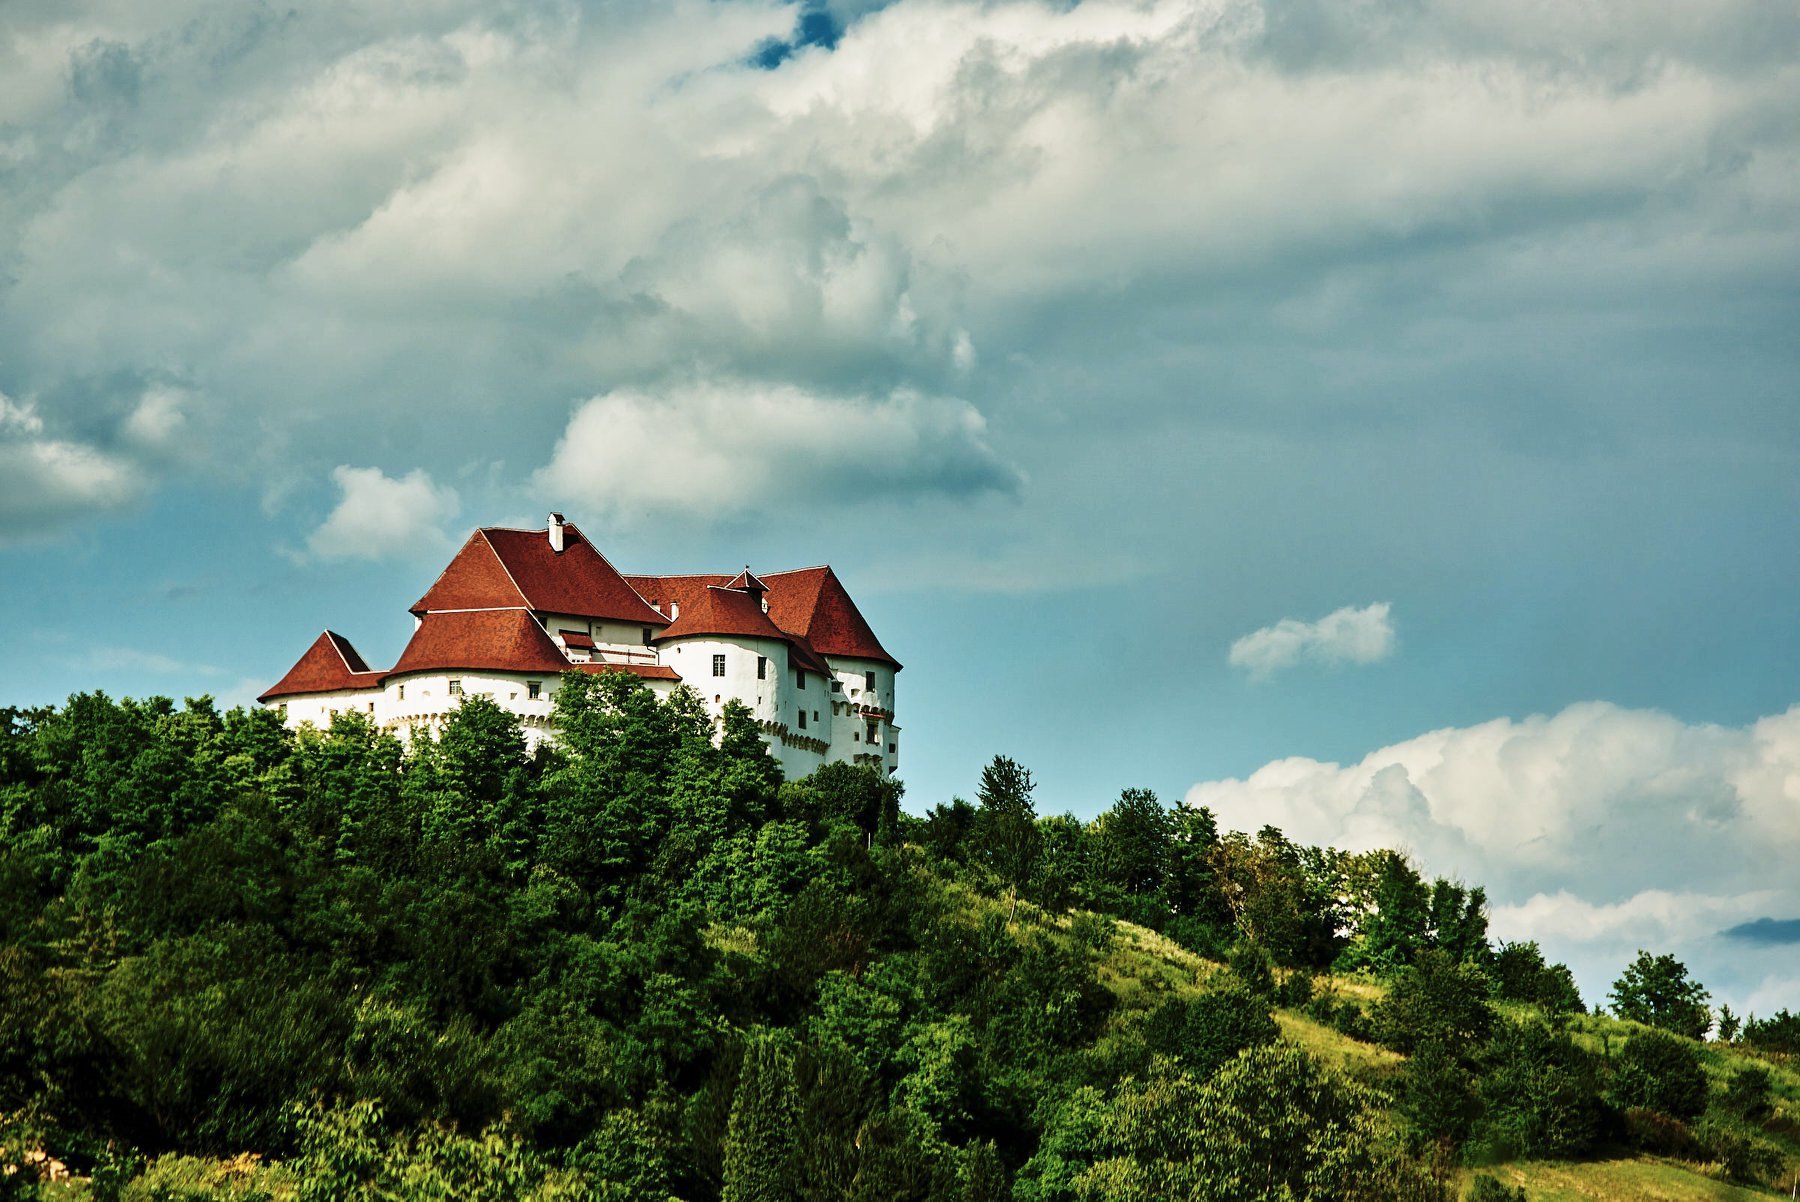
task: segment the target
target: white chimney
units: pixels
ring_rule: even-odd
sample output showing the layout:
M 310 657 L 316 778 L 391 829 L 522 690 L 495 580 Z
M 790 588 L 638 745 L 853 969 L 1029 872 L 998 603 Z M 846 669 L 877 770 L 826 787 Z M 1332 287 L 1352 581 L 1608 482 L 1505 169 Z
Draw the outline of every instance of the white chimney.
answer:
M 551 548 L 556 553 L 560 554 L 564 549 L 564 516 L 559 513 L 553 512 L 549 515 L 548 524 L 548 537 Z

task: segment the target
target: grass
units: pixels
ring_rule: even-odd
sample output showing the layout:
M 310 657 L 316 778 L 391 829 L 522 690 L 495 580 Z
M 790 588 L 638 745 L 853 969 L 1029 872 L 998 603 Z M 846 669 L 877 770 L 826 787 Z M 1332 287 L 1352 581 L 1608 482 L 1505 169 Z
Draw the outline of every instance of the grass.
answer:
M 1687 1163 L 1645 1156 L 1635 1156 L 1578 1162 L 1536 1161 L 1505 1164 L 1464 1172 L 1465 1183 L 1478 1172 L 1487 1173 L 1512 1186 L 1524 1186 L 1530 1202 L 1584 1202 L 1599 1199 L 1639 1202 L 1760 1202 L 1787 1194 L 1716 1180 Z

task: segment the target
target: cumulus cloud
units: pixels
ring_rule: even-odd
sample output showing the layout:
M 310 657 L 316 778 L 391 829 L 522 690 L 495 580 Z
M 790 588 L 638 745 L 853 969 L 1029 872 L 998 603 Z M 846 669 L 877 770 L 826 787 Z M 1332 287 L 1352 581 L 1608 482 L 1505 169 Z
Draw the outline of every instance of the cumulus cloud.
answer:
M 989 448 L 983 416 L 965 402 L 901 389 L 875 397 L 827 395 L 792 387 L 739 381 L 690 383 L 653 392 L 626 388 L 589 400 L 575 412 L 549 463 L 534 475 L 535 488 L 548 499 L 591 506 L 610 514 L 740 515 L 807 502 L 829 504 L 879 500 L 920 492 L 971 495 L 1015 490 L 1019 477 Z
M 0 394 L 0 543 L 48 534 L 82 515 L 114 509 L 134 499 L 140 493 L 142 481 L 132 463 L 90 444 L 51 437 L 35 407 Z
M 1397 846 L 1417 854 L 1427 869 L 1487 884 L 1495 901 L 1494 929 L 1505 938 L 1537 938 L 1572 962 L 1591 989 L 1638 945 L 1687 950 L 1713 975 L 1748 991 L 1758 960 L 1723 948 L 1717 932 L 1760 916 L 1800 910 L 1800 893 L 1789 867 L 1800 850 L 1800 705 L 1741 728 L 1687 723 L 1663 713 L 1590 701 L 1555 713 L 1439 730 L 1378 750 L 1349 766 L 1296 757 L 1270 763 L 1246 778 L 1198 783 L 1187 792 L 1188 804 L 1209 806 L 1226 825 L 1251 830 L 1270 823 L 1303 840 L 1354 849 Z
M 1603 310 L 1793 260 L 1799 153 L 1787 123 L 1800 24 L 1750 0 L 1719 0 L 1700 22 L 1682 5 L 1619 0 L 1522 18 L 1453 3 L 1335 8 L 1248 0 L 927 0 L 833 6 L 842 36 L 761 70 L 757 49 L 793 32 L 795 10 L 762 0 L 596 8 L 532 2 L 500 14 L 475 0 L 267 15 L 219 0 L 145 7 L 89 0 L 9 13 L 12 36 L 0 55 L 0 387 L 57 400 L 73 428 L 117 417 L 95 379 L 169 372 L 219 403 L 206 472 L 259 483 L 273 466 L 315 472 L 412 429 L 421 463 L 440 473 L 476 454 L 541 463 L 572 398 L 630 387 L 656 392 L 697 371 L 836 396 L 952 395 L 983 413 L 1047 400 L 1017 375 L 1142 379 L 1119 409 L 1149 406 L 1158 369 L 1186 380 L 1183 348 L 1161 343 L 1145 361 L 1132 341 L 1222 297 L 1281 332 L 1324 332 L 1324 354 L 1361 352 L 1358 314 L 1395 316 L 1402 298 L 1440 319 L 1462 276 L 1483 281 L 1447 306 L 1477 322 L 1581 295 Z M 1393 287 L 1390 265 L 1412 253 L 1435 256 L 1428 287 Z M 148 409 L 133 420 L 133 438 L 169 437 L 175 408 Z M 1189 409 L 1198 425 L 1242 419 L 1229 404 Z M 1388 402 L 1422 423 L 1437 411 L 1422 397 Z M 146 455 L 145 478 L 195 466 Z M 503 395 L 517 421 L 476 422 Z M 904 475 L 920 490 L 942 479 L 927 463 Z M 1104 436 L 1113 413 L 1081 428 Z
M 340 492 L 340 500 L 326 519 L 307 539 L 307 552 L 319 559 L 383 559 L 440 551 L 448 541 L 441 526 L 461 509 L 457 493 L 448 486 L 437 486 L 424 470 L 415 470 L 400 478 L 389 478 L 378 468 L 360 468 L 340 464 L 331 475 Z
M 1390 617 L 1391 604 L 1384 602 L 1361 607 L 1343 607 L 1312 623 L 1288 617 L 1233 641 L 1227 659 L 1234 666 L 1245 669 L 1253 680 L 1264 680 L 1279 671 L 1305 661 L 1327 665 L 1376 663 L 1392 655 L 1396 634 Z

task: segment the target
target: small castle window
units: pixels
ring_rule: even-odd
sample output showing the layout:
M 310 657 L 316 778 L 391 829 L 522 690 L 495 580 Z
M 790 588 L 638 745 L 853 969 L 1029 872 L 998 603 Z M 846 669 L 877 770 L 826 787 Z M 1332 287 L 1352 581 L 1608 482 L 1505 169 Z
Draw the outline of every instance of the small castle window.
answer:
M 642 628 L 642 643 L 647 646 L 651 644 L 654 634 L 654 628 L 646 626 Z
M 405 685 L 403 684 L 397 687 L 397 697 L 400 701 L 405 699 Z
M 766 656 L 757 656 L 757 679 L 760 680 L 766 679 L 768 661 Z
M 812 711 L 812 718 L 815 724 L 817 724 L 819 720 L 819 711 Z
M 288 707 L 287 703 L 283 702 L 277 706 L 277 711 L 281 719 L 285 721 L 288 715 Z
M 367 712 L 371 714 L 375 713 L 375 703 L 371 701 L 367 703 Z
M 527 681 L 528 699 L 539 699 L 541 695 L 542 681 Z
M 794 673 L 796 689 L 803 690 L 806 688 L 804 669 L 796 668 Z
M 864 687 L 866 691 L 874 691 L 876 685 L 875 674 L 872 670 L 864 674 L 865 683 Z
M 834 693 L 838 693 L 842 691 L 842 681 L 837 679 L 834 677 L 831 682 L 831 691 Z
M 712 656 L 712 675 L 716 677 L 723 677 L 726 673 L 725 669 L 726 657 L 723 653 L 717 653 Z
M 798 727 L 801 731 L 807 729 L 807 713 L 804 709 L 798 712 Z
M 461 696 L 463 693 L 463 685 L 460 679 L 453 678 L 448 681 L 448 691 L 450 696 Z

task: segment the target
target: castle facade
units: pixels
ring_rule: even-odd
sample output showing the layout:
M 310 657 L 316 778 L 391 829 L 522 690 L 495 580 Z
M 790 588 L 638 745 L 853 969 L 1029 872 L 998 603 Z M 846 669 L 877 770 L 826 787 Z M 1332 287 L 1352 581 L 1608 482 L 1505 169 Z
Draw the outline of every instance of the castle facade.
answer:
M 646 575 L 621 573 L 563 516 L 553 513 L 545 530 L 477 529 L 412 609 L 416 629 L 392 669 L 371 669 L 347 639 L 327 629 L 259 702 L 280 711 L 287 726 L 328 725 L 334 714 L 352 709 L 404 737 L 416 726 L 434 731 L 467 696 L 483 695 L 518 716 L 532 744 L 552 736 L 553 697 L 565 672 L 627 673 L 661 696 L 684 684 L 698 694 L 716 721 L 728 700 L 747 705 L 772 753 L 791 779 L 830 761 L 865 762 L 888 774 L 898 767 L 899 730 L 894 721 L 895 676 L 902 667 L 882 646 L 829 565 L 761 574 Z

